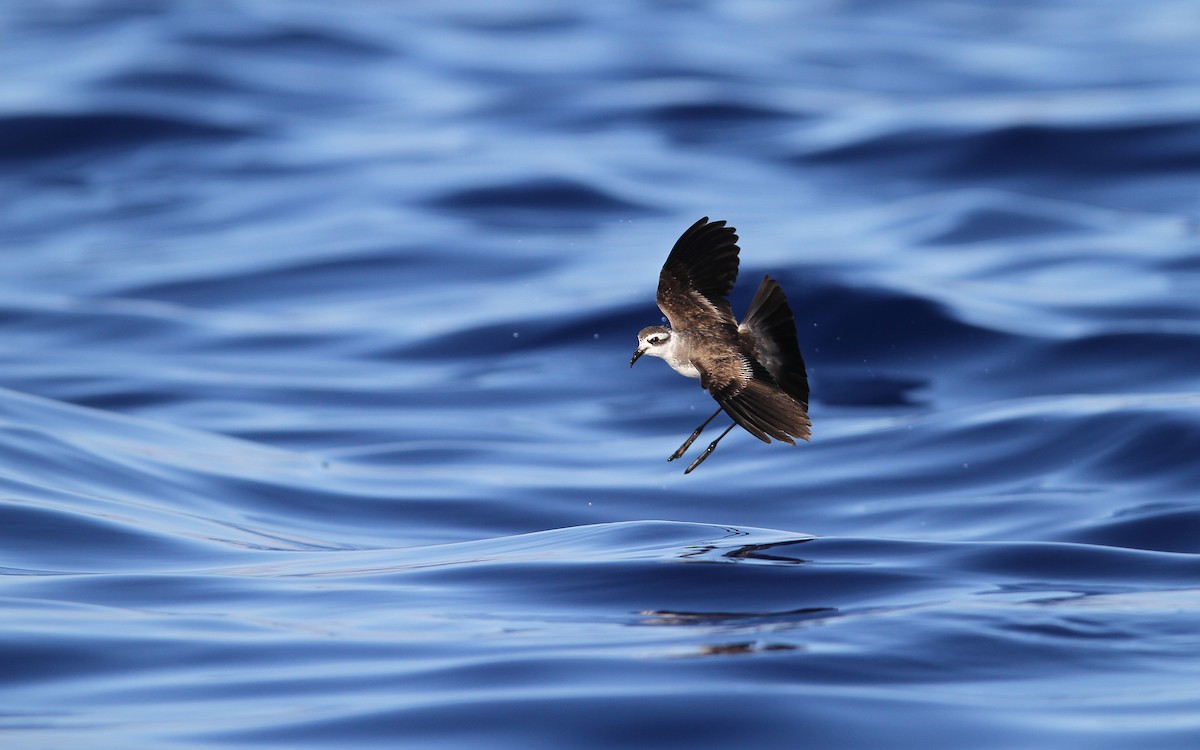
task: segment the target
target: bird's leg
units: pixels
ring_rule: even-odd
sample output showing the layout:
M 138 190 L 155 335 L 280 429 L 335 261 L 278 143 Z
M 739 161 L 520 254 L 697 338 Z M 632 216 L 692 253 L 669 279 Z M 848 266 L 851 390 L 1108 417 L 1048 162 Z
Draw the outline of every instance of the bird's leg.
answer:
M 713 441 L 697 459 L 685 470 L 684 474 L 688 474 L 698 466 L 713 452 L 720 440 L 728 434 L 737 424 L 736 422 L 728 427 L 717 439 Z
M 723 410 L 720 406 L 716 411 L 698 427 L 695 430 L 692 434 L 667 460 L 672 461 L 680 458 L 698 437 L 706 426 Z

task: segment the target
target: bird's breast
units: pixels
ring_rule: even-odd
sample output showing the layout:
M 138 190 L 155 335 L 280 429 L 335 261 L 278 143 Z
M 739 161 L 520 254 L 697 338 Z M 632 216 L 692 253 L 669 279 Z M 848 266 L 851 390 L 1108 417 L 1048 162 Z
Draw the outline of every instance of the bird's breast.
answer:
M 689 339 L 681 333 L 677 333 L 671 339 L 666 350 L 661 355 L 671 368 L 683 376 L 691 378 L 700 378 L 700 372 L 692 361 L 692 348 L 689 344 Z
M 700 372 L 690 361 L 671 358 L 666 361 L 675 371 L 686 377 L 693 378 L 700 378 Z

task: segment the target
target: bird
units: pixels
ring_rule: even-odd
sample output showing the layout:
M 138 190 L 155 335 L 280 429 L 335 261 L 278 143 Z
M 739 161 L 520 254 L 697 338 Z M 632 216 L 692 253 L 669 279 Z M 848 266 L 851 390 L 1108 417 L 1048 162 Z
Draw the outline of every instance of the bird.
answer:
M 689 474 L 711 455 L 720 441 L 737 425 L 767 444 L 773 439 L 795 446 L 795 439 L 810 440 L 809 385 L 804 361 L 799 347 L 793 315 L 781 286 L 768 275 L 763 278 L 740 324 L 735 318 L 727 298 L 736 281 L 739 268 L 739 238 L 734 227 L 703 217 L 690 226 L 676 241 L 660 272 L 656 301 L 670 326 L 654 325 L 641 329 L 630 368 L 645 354 L 661 358 L 679 374 L 699 380 L 719 406 L 667 460 L 672 461 L 682 457 L 708 424 L 723 411 L 734 421 L 683 473 Z

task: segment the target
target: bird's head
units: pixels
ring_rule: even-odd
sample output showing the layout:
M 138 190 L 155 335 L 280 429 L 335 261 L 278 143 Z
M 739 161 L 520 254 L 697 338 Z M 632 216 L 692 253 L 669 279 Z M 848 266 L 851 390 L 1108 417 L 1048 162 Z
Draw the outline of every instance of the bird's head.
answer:
M 630 362 L 631 368 L 642 355 L 649 354 L 653 356 L 663 357 L 672 335 L 670 330 L 664 326 L 650 326 L 641 330 L 638 335 L 638 346 Z

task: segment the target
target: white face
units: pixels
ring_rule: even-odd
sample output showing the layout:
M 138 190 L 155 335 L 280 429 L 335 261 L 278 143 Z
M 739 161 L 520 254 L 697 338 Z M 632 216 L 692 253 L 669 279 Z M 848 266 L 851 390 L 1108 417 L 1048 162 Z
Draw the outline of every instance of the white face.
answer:
M 665 359 L 669 357 L 669 352 L 672 348 L 672 343 L 670 331 L 663 327 L 649 327 L 638 332 L 638 347 L 630 362 L 631 368 L 642 355 L 648 354 Z

